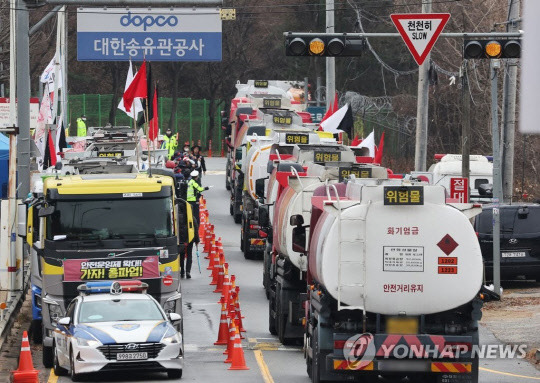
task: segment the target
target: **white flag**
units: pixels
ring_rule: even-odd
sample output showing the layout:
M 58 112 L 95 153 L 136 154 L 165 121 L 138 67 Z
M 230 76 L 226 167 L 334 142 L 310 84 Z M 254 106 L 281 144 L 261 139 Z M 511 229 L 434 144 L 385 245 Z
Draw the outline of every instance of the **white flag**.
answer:
M 38 166 L 41 171 L 43 167 L 43 160 L 47 137 L 46 133 L 47 133 L 46 125 L 53 123 L 52 107 L 51 102 L 51 95 L 49 89 L 49 85 L 45 83 L 43 97 L 41 101 L 41 105 L 37 120 L 37 126 L 34 137 L 35 143 L 41 154 L 41 158 L 38 159 Z
M 43 72 L 40 77 L 40 82 L 47 84 L 54 84 L 55 80 L 55 70 L 56 62 L 58 54 L 55 55 L 50 62 Z M 58 58 L 59 67 L 58 70 L 58 77 L 59 79 L 58 83 L 58 87 L 61 88 L 63 83 L 62 78 L 62 67 L 60 59 Z
M 341 108 L 321 123 L 320 125 L 325 132 L 339 133 L 344 131 L 338 128 L 346 114 L 350 105 L 346 104 Z
M 375 144 L 374 131 L 373 131 L 356 147 L 359 148 L 368 148 L 369 150 L 369 157 L 375 157 Z
M 125 107 L 123 98 L 119 102 L 118 108 L 123 111 L 131 118 L 138 118 L 138 114 L 143 111 L 142 104 L 140 98 L 135 98 L 130 112 L 127 112 Z M 134 78 L 131 60 L 128 72 L 126 81 L 125 90 L 127 90 Z

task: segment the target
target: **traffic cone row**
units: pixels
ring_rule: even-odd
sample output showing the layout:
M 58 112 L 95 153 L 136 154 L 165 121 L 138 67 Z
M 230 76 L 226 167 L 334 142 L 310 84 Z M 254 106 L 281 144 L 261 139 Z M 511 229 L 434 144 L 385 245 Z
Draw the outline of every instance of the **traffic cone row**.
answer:
M 211 271 L 210 276 L 211 280 L 210 285 L 215 286 L 214 292 L 221 294 L 219 302 L 221 306 L 221 310 L 218 335 L 215 345 L 225 345 L 227 346 L 224 352 L 227 356 L 224 363 L 231 363 L 229 370 L 245 370 L 249 369 L 246 364 L 242 344 L 242 332 L 245 332 L 242 321 L 243 317 L 240 310 L 239 297 L 240 288 L 236 284 L 236 279 L 235 275 L 229 275 L 229 266 L 225 259 L 221 237 L 216 238 L 214 227 L 209 220 L 209 216 L 205 200 L 201 196 L 200 205 L 200 218 L 199 235 L 203 247 L 203 251 L 208 254 L 204 259 L 209 259 L 207 270 Z

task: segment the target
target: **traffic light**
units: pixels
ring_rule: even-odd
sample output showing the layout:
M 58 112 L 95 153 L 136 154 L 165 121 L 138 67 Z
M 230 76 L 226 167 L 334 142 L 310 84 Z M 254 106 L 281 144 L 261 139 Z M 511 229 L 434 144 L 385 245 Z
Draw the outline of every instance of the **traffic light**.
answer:
M 519 58 L 521 53 L 521 39 L 509 39 L 505 40 L 501 39 L 487 39 L 485 40 L 465 40 L 464 43 L 463 53 L 464 59 L 494 59 L 505 58 L 509 59 L 514 58 Z
M 309 33 L 311 34 L 293 33 L 286 33 L 285 38 L 286 56 L 316 56 L 325 57 L 348 56 L 360 56 L 365 46 L 365 41 L 363 38 L 346 36 L 346 34 L 341 35 L 333 34 L 328 35 L 323 33 L 319 34 Z

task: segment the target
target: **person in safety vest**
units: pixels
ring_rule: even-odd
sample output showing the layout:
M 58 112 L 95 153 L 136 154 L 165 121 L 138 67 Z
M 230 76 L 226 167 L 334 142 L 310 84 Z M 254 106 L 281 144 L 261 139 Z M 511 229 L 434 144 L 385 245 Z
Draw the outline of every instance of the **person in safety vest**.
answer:
M 76 120 L 77 126 L 77 136 L 80 137 L 86 137 L 87 135 L 87 128 L 86 117 L 84 114 Z
M 187 194 L 187 202 L 191 204 L 193 216 L 197 220 L 198 224 L 200 222 L 199 211 L 199 202 L 200 194 L 204 191 L 209 189 L 209 187 L 204 187 L 200 186 L 198 182 L 199 173 L 197 170 L 193 170 L 190 174 L 191 178 L 188 183 Z
M 170 128 L 166 130 L 166 134 L 163 138 L 163 140 L 161 148 L 163 149 L 167 149 L 168 151 L 168 159 L 172 159 L 177 148 L 178 144 L 176 136 L 173 136 L 172 131 Z

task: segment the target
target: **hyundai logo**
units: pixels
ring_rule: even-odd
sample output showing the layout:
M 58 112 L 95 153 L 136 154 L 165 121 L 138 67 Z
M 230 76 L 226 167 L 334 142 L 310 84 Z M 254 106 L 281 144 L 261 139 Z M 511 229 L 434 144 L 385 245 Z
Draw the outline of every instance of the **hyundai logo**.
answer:
M 510 244 L 517 244 L 518 242 L 518 240 L 514 238 L 511 238 L 509 241 Z
M 133 15 L 129 12 L 120 18 L 120 24 L 125 27 L 132 25 L 136 27 L 143 26 L 143 30 L 146 31 L 150 27 L 154 26 L 163 27 L 168 26 L 173 27 L 179 24 L 178 17 L 171 15 L 167 17 L 163 15 L 155 16 L 147 15 L 143 16 L 137 15 Z
M 134 343 L 129 343 L 131 344 L 127 344 L 125 347 L 126 350 L 137 350 L 139 348 L 138 344 Z

